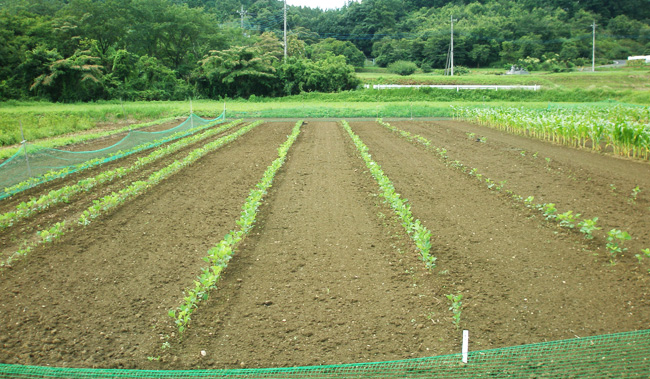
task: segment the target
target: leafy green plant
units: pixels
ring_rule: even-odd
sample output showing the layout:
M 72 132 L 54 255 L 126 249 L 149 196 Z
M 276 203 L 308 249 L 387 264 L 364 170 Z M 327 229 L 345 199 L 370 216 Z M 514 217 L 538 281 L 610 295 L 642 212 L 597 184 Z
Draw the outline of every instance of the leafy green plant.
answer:
M 528 196 L 525 200 L 524 198 L 524 203 L 527 207 L 531 207 L 533 206 L 534 196 Z
M 540 210 L 544 215 L 547 221 L 548 220 L 555 220 L 557 217 L 556 212 L 557 214 L 557 210 L 554 203 L 546 203 L 539 206 Z
M 423 226 L 419 220 L 415 219 L 411 212 L 407 199 L 402 199 L 395 189 L 391 181 L 385 174 L 378 163 L 374 161 L 369 153 L 369 149 L 363 142 L 352 130 L 346 121 L 342 121 L 341 124 L 351 138 L 370 172 L 373 177 L 380 187 L 380 196 L 383 197 L 385 202 L 391 206 L 399 218 L 402 225 L 415 243 L 427 268 L 431 269 L 435 267 L 436 258 L 429 253 L 432 247 L 430 240 L 432 234 L 427 228 Z
M 407 76 L 413 74 L 418 68 L 416 64 L 412 62 L 408 61 L 399 60 L 392 63 L 388 67 L 388 71 L 402 76 Z
M 642 191 L 641 190 L 638 185 L 632 190 L 632 191 L 629 198 L 628 199 L 628 203 L 634 204 L 636 202 L 638 194 Z
M 616 186 L 613 184 L 608 185 L 610 186 L 610 190 L 612 193 L 612 194 L 616 195 Z
M 51 242 L 57 239 L 64 234 L 65 221 L 61 222 L 58 222 L 49 229 L 43 230 L 38 233 L 41 238 L 43 242 Z
M 573 212 L 570 210 L 564 213 L 558 214 L 557 215 L 557 220 L 559 220 L 559 222 L 560 226 L 565 227 L 572 229 L 574 228 L 576 223 L 576 219 L 582 215 L 580 214 L 573 215 Z
M 615 229 L 611 229 L 607 234 L 607 242 L 606 247 L 608 251 L 610 258 L 610 263 L 615 266 L 616 260 L 617 255 L 627 250 L 628 249 L 622 247 L 624 242 L 631 239 L 631 236 L 627 232 Z
M 593 233 L 594 231 L 602 229 L 602 228 L 596 226 L 599 217 L 595 217 L 591 219 L 585 219 L 581 221 L 578 223 L 578 227 L 580 227 L 580 232 L 584 233 L 586 239 L 592 239 L 594 238 Z
M 462 300 L 463 296 L 460 292 L 455 295 L 453 294 L 449 294 L 445 295 L 451 303 L 451 305 L 448 309 L 452 311 L 452 322 L 458 330 L 460 327 L 461 316 L 462 310 Z
M 198 306 L 199 302 L 207 300 L 210 291 L 215 288 L 221 274 L 234 254 L 239 243 L 253 227 L 259 206 L 271 185 L 276 174 L 283 165 L 289 150 L 299 135 L 302 121 L 298 121 L 295 125 L 291 134 L 278 150 L 278 157 L 267 168 L 260 181 L 250 192 L 242 207 L 240 217 L 236 222 L 240 229 L 234 231 L 230 231 L 222 240 L 209 250 L 207 256 L 202 259 L 208 263 L 208 267 L 202 268 L 202 272 L 194 282 L 194 286 L 186 291 L 181 305 L 177 308 L 168 311 L 168 316 L 172 317 L 181 335 L 188 326 L 191 320 L 191 315 Z

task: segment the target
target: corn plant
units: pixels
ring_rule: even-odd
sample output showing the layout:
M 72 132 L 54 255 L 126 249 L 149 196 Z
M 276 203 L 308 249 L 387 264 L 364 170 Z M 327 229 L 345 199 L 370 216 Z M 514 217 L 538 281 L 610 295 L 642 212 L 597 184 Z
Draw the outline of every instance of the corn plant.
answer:
M 449 294 L 445 295 L 451 303 L 449 308 L 452 312 L 452 322 L 458 330 L 460 327 L 461 316 L 462 310 L 462 300 L 463 296 L 460 292 L 455 295 L 453 294 Z
M 618 106 L 603 108 L 590 107 L 560 108 L 553 110 L 535 110 L 531 109 L 495 107 L 489 108 L 453 108 L 458 117 L 504 131 L 533 137 L 569 146 L 585 148 L 589 145 L 594 150 L 601 150 L 603 146 L 611 146 L 616 154 L 623 156 L 648 160 L 650 156 L 650 128 L 648 128 L 648 107 Z
M 627 232 L 615 229 L 611 229 L 607 234 L 607 242 L 606 247 L 608 251 L 610 258 L 610 264 L 615 265 L 617 255 L 622 253 L 628 249 L 622 247 L 624 242 L 631 239 L 631 236 Z

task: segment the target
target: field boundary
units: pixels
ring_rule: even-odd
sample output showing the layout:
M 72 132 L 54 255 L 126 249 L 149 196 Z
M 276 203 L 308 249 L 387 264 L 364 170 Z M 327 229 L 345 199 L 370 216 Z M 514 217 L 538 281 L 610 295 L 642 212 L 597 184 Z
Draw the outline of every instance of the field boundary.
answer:
M 390 89 L 411 88 L 415 89 L 424 88 L 453 89 L 456 89 L 457 92 L 461 90 L 478 90 L 483 89 L 499 91 L 500 90 L 511 90 L 515 89 L 536 91 L 541 90 L 541 85 L 408 85 L 388 84 L 372 85 L 366 84 L 364 88 L 381 89 Z
M 0 378 L 176 378 L 298 378 L 389 377 L 429 378 L 433 376 L 451 378 L 495 377 L 526 378 L 541 376 L 558 377 L 646 377 L 650 375 L 648 360 L 650 353 L 650 329 L 605 335 L 469 352 L 467 364 L 462 364 L 462 353 L 424 358 L 383 362 L 279 368 L 214 370 L 134 370 L 67 368 L 0 364 Z

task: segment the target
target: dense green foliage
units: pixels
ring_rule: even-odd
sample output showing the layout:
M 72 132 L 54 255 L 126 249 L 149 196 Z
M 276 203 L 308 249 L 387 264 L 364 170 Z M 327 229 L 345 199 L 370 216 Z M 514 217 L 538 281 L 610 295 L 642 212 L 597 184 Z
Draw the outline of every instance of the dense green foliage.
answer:
M 276 0 L 0 0 L 0 100 L 35 98 L 66 102 L 104 99 L 165 100 L 193 97 L 218 97 L 277 96 L 305 91 L 332 91 L 353 88 L 359 83 L 348 72 L 351 66 L 362 67 L 366 59 L 374 59 L 376 64 L 383 67 L 400 60 L 413 62 L 425 72 L 444 68 L 449 48 L 450 18 L 454 17 L 455 64 L 469 67 L 502 67 L 517 64 L 535 70 L 565 71 L 590 64 L 592 22 L 597 24 L 597 58 L 602 60 L 650 54 L 650 8 L 645 0 L 621 0 L 614 2 L 554 0 L 363 0 L 335 10 L 288 7 L 289 36 L 287 49 L 290 60 L 284 61 L 281 37 L 283 1 Z M 317 78 L 330 78 L 326 83 Z
M 418 68 L 416 64 L 412 62 L 408 61 L 399 60 L 395 61 L 388 65 L 388 71 L 399 75 L 406 76 L 413 74 Z

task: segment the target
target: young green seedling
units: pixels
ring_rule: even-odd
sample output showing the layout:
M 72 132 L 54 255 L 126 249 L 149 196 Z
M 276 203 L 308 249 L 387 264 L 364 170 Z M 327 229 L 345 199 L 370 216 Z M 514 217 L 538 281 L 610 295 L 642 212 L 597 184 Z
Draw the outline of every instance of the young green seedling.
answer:
M 638 194 L 642 191 L 641 190 L 638 185 L 632 190 L 632 191 L 629 198 L 628 199 L 628 203 L 633 204 L 636 202 Z
M 581 216 L 581 214 L 577 214 L 574 216 L 572 211 L 567 211 L 567 212 L 560 214 L 557 215 L 557 218 L 560 222 L 560 226 L 561 226 L 573 229 L 575 227 L 576 219 L 577 218 Z
M 462 300 L 463 296 L 461 293 L 455 294 L 457 295 L 449 294 L 445 295 L 451 303 L 449 310 L 451 310 L 453 314 L 452 317 L 452 321 L 458 330 L 459 329 L 462 310 Z
M 580 232 L 584 233 L 586 239 L 592 239 L 594 238 L 592 233 L 594 231 L 602 229 L 602 228 L 596 226 L 597 220 L 598 222 L 598 217 L 594 217 L 593 219 L 583 219 L 585 220 L 579 222 L 578 225 L 580 228 Z
M 631 239 L 631 236 L 627 232 L 615 229 L 613 229 L 608 232 L 607 242 L 606 246 L 610 257 L 610 264 L 615 266 L 616 262 L 616 256 L 621 253 L 627 250 L 627 248 L 623 248 L 622 246 L 624 242 Z

